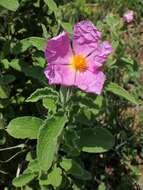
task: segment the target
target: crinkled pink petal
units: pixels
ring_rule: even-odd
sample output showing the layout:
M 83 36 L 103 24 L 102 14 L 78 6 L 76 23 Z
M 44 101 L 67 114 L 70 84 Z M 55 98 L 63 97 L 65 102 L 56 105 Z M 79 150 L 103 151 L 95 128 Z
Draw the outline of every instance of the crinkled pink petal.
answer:
M 101 67 L 105 61 L 106 61 L 108 57 L 111 53 L 112 51 L 112 47 L 109 43 L 105 41 L 106 42 L 100 43 L 99 42 L 98 48 L 87 57 L 88 66 L 88 70 L 92 71 L 93 72 L 97 70 L 97 68 Z
M 134 17 L 134 13 L 131 9 L 129 12 L 128 10 L 125 14 L 124 12 L 123 18 L 124 22 L 125 22 L 129 23 L 133 21 Z
M 100 38 L 101 34 L 96 28 L 90 21 L 83 21 L 75 25 L 74 29 L 73 42 L 73 48 L 75 55 L 81 55 L 86 57 L 87 63 L 87 70 L 85 71 L 73 70 L 75 69 L 69 66 L 71 58 L 74 56 L 72 50 L 68 36 L 69 35 L 65 32 L 50 40 L 48 42 L 45 52 L 45 56 L 48 62 L 48 66 L 45 70 L 45 74 L 48 79 L 50 84 L 60 84 L 66 86 L 77 86 L 82 90 L 100 95 L 106 78 L 104 74 L 100 69 L 102 65 L 107 59 L 109 55 L 112 51 L 111 45 L 107 42 L 100 43 Z
M 103 72 L 101 71 L 97 71 L 93 73 L 87 70 L 87 71 L 79 73 L 76 74 L 76 79 L 75 84 L 82 90 L 88 92 L 94 93 L 100 95 L 102 91 L 104 83 L 106 78 Z
M 70 57 L 73 55 L 71 48 L 70 42 L 67 32 L 64 31 L 64 32 L 57 36 L 58 37 L 53 38 L 50 40 L 48 40 L 47 46 L 45 52 L 45 56 L 48 62 L 48 65 L 53 64 L 68 64 L 69 62 Z
M 49 84 L 61 84 L 67 86 L 73 86 L 74 84 L 76 72 L 74 70 L 70 69 L 68 65 L 57 64 L 55 65 L 50 65 L 46 68 L 44 73 L 45 73 L 46 76 L 49 80 Z
M 82 21 L 78 23 L 74 26 L 73 41 L 73 47 L 75 54 L 80 54 L 85 55 L 85 56 L 89 54 L 96 48 L 97 48 L 97 43 L 100 38 L 101 34 L 93 24 L 92 22 L 88 21 Z

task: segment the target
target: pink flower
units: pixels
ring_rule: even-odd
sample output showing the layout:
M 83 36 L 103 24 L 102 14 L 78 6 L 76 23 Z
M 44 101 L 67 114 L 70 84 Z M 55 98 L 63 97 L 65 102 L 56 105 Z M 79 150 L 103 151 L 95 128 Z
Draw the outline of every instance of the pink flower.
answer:
M 106 60 L 107 60 L 108 56 L 112 51 L 111 45 L 107 42 L 101 42 L 100 39 L 101 34 L 93 24 L 89 21 L 81 21 L 74 26 L 72 45 L 67 32 L 65 31 L 56 37 L 53 38 L 48 41 L 47 46 L 45 52 L 45 56 L 48 62 L 48 65 L 44 72 L 46 76 L 49 80 L 49 84 L 60 84 L 66 86 L 76 86 L 82 90 L 88 92 L 95 93 L 99 95 L 101 93 L 105 79 L 105 74 L 101 71 L 101 67 Z
M 129 23 L 133 21 L 134 17 L 134 13 L 131 9 L 129 12 L 128 10 L 125 14 L 124 12 L 123 19 L 123 21 Z

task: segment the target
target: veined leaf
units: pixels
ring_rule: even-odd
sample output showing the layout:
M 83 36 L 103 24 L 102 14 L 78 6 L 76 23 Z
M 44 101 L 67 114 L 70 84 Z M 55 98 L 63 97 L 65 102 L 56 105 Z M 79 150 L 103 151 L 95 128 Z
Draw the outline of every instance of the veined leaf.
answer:
M 63 129 L 67 120 L 66 116 L 57 116 L 53 118 L 45 121 L 44 125 L 40 128 L 40 132 L 39 134 L 37 148 L 37 153 L 38 159 L 40 166 L 41 170 L 47 171 L 51 166 L 54 159 L 54 157 L 58 147 L 58 137 L 60 136 Z
M 26 138 L 33 139 L 37 139 L 37 137 L 39 130 L 40 126 L 43 124 L 43 120 L 39 118 L 31 116 L 25 116 L 23 117 L 18 117 L 10 121 L 10 122 L 6 130 L 7 130 L 8 134 L 15 138 L 25 139 Z
M 26 101 L 29 102 L 36 102 L 41 99 L 48 97 L 57 97 L 58 95 L 58 93 L 51 88 L 47 87 L 39 89 L 38 89 L 29 96 Z
M 115 83 L 111 83 L 107 85 L 106 90 L 111 92 L 126 99 L 127 100 L 136 105 L 140 104 L 139 103 L 134 96 L 127 91 L 123 88 L 117 84 Z

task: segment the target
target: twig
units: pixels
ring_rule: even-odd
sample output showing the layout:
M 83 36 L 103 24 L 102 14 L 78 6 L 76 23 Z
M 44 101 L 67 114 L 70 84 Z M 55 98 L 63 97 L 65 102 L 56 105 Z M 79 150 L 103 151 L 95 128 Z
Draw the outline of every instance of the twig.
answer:
M 0 151 L 10 150 L 10 149 L 23 148 L 25 147 L 25 144 L 19 144 L 21 145 L 17 145 L 12 147 L 9 147 L 0 149 Z
M 6 160 L 0 160 L 0 163 L 6 163 L 10 161 L 18 155 L 28 150 L 22 150 L 18 152 L 8 159 Z

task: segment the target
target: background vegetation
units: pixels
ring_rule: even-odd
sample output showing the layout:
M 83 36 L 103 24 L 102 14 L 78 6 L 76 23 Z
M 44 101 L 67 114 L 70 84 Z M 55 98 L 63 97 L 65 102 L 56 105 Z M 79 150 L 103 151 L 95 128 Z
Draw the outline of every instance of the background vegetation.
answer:
M 143 109 L 142 105 L 143 97 L 143 78 L 142 74 L 143 56 L 143 0 L 72 0 L 54 0 L 0 0 L 0 189 L 9 190 L 17 189 L 30 190 L 63 190 L 139 190 L 143 188 L 143 169 L 142 165 L 143 151 L 143 131 L 142 127 L 143 117 Z M 47 40 L 55 36 L 65 29 L 72 35 L 72 26 L 77 22 L 85 19 L 91 20 L 102 32 L 102 38 L 111 42 L 113 47 L 113 52 L 106 64 L 104 66 L 104 71 L 107 75 L 107 79 L 104 90 L 101 96 L 96 96 L 92 94 L 86 94 L 77 89 L 66 89 L 59 86 L 49 86 L 48 82 L 43 73 L 46 63 L 44 56 L 44 48 Z M 135 17 L 133 22 L 129 24 L 122 23 L 122 15 L 129 9 L 133 10 Z

